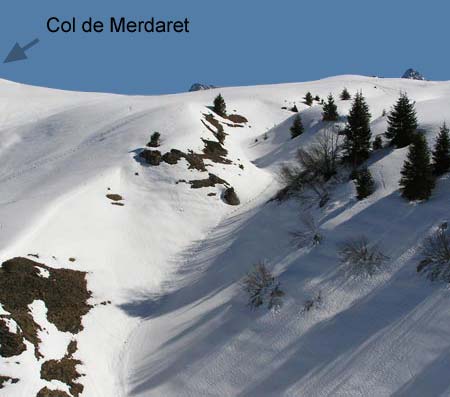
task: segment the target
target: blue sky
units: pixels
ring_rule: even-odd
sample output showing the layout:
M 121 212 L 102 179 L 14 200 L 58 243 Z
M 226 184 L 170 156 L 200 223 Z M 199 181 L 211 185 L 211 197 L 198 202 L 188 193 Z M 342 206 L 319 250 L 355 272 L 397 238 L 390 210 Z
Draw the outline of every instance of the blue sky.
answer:
M 26 83 L 65 89 L 143 94 L 172 93 L 186 91 L 193 82 L 202 82 L 222 86 L 263 84 L 311 80 L 338 74 L 359 74 L 398 77 L 409 67 L 418 68 L 429 80 L 450 80 L 450 55 L 448 51 L 448 18 L 450 7 L 447 1 L 389 1 L 339 0 L 304 1 L 230 0 L 221 2 L 201 0 L 15 0 L 4 2 L 0 18 L 0 56 L 2 60 L 16 41 L 23 45 L 38 36 L 42 42 L 28 52 L 29 60 L 21 62 L 0 65 L 0 77 Z M 120 34 L 103 33 L 49 34 L 44 26 L 51 15 L 62 19 L 74 16 L 80 19 L 91 17 L 107 20 L 110 16 L 125 17 L 138 20 L 150 18 L 183 19 L 187 16 L 191 22 L 191 33 L 186 35 Z

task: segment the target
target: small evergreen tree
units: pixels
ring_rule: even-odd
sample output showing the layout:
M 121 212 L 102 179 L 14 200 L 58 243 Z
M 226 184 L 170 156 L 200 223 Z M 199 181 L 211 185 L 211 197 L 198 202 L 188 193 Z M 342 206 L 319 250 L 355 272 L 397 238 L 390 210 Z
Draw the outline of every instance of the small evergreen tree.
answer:
M 370 150 L 371 131 L 370 130 L 370 115 L 368 106 L 361 92 L 358 92 L 355 97 L 347 119 L 347 125 L 345 130 L 344 155 L 344 159 L 355 167 L 359 165 L 363 162 L 368 159 Z
M 298 109 L 295 103 L 294 105 L 290 110 L 295 113 L 298 113 Z
M 314 98 L 315 101 L 320 102 L 320 98 L 319 95 L 316 95 Z
M 311 106 L 313 103 L 313 97 L 311 93 L 309 92 L 308 91 L 305 95 L 304 99 L 304 103 L 309 106 Z
M 382 149 L 383 145 L 382 137 L 378 135 L 374 140 L 372 145 L 373 149 L 373 150 L 377 150 Z
M 361 200 L 369 196 L 374 192 L 375 188 L 374 181 L 370 172 L 366 167 L 365 169 L 361 170 L 356 173 L 356 177 L 354 181 L 356 187 L 358 200 Z
M 347 89 L 348 88 L 344 88 L 340 95 L 340 99 L 343 100 L 347 100 L 351 99 L 351 96 Z
M 335 103 L 334 104 L 334 99 L 330 92 L 327 98 L 327 102 L 324 103 L 323 107 L 323 111 L 322 115 L 323 121 L 337 121 L 338 119 L 337 107 Z
M 391 144 L 399 148 L 409 145 L 412 141 L 416 132 L 417 126 L 417 120 L 414 105 L 409 99 L 406 93 L 402 93 L 390 114 L 388 116 L 388 128 L 386 133 L 386 137 L 391 140 Z
M 437 137 L 436 141 L 432 155 L 433 161 L 433 168 L 434 174 L 438 176 L 442 175 L 450 170 L 450 139 L 449 130 L 445 122 L 444 122 Z
M 147 145 L 147 146 L 152 147 L 158 147 L 160 144 L 160 133 L 158 132 L 154 132 L 151 136 L 150 141 Z
M 224 116 L 226 116 L 226 104 L 224 99 L 220 93 L 214 100 L 214 104 L 213 108 L 214 112 L 223 117 Z
M 434 179 L 432 173 L 432 166 L 430 162 L 430 155 L 426 139 L 422 134 L 416 133 L 413 138 L 413 141 L 409 148 L 409 151 L 401 172 L 402 177 L 400 181 L 400 186 L 403 197 L 411 201 L 414 200 L 424 200 L 429 198 L 434 187 Z
M 304 132 L 304 129 L 300 115 L 296 115 L 293 122 L 292 126 L 290 128 L 291 135 L 292 139 L 300 135 Z

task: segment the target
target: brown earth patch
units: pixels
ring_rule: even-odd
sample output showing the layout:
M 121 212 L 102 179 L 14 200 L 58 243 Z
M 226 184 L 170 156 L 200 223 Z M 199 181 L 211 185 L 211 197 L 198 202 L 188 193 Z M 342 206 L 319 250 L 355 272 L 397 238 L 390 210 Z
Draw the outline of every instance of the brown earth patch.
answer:
M 203 117 L 204 115 L 206 121 L 212 125 L 215 129 L 215 130 L 208 125 L 204 120 L 200 120 L 206 128 L 213 133 L 213 134 L 220 143 L 223 144 L 225 140 L 227 134 L 226 134 L 222 125 L 212 114 L 203 114 Z
M 117 194 L 107 194 L 106 197 L 111 200 L 114 201 L 119 201 L 123 200 L 123 197 L 121 195 Z
M 189 181 L 189 183 L 193 189 L 208 187 L 213 187 L 217 184 L 230 185 L 226 181 L 211 173 L 210 172 L 208 178 L 199 180 L 193 180 Z
M 0 374 L 0 389 L 2 389 L 3 388 L 5 383 L 10 382 L 13 384 L 20 382 L 18 381 L 20 380 L 16 378 L 12 378 L 7 376 L 1 376 Z
M 72 358 L 66 357 L 60 360 L 50 360 L 43 363 L 41 367 L 41 378 L 48 381 L 57 380 L 68 385 L 71 393 L 74 397 L 78 397 L 82 392 L 84 388 L 82 384 L 76 383 L 76 380 L 81 377 L 81 374 L 77 371 L 76 366 L 81 364 L 81 361 Z
M 37 397 L 71 397 L 66 392 L 59 390 L 51 390 L 46 387 L 45 387 L 41 389 L 36 396 Z
M 0 317 L 0 356 L 5 357 L 10 357 L 19 355 L 26 350 L 26 346 L 23 339 L 23 335 L 19 328 L 16 333 L 12 333 L 7 325 L 5 320 L 6 316 L 4 318 Z
M 41 328 L 34 321 L 28 307 L 35 300 L 42 300 L 46 304 L 48 321 L 54 324 L 59 331 L 64 332 L 78 333 L 83 329 L 82 318 L 92 308 L 87 302 L 92 293 L 87 289 L 86 272 L 64 269 L 54 269 L 29 259 L 21 257 L 17 257 L 1 263 L 0 272 L 0 302 L 5 310 L 10 313 L 11 318 L 16 322 L 22 332 L 23 339 L 27 340 L 34 345 L 35 356 L 40 359 L 38 330 Z M 39 277 L 39 272 L 36 266 L 43 268 L 49 272 L 49 278 Z
M 203 156 L 204 159 L 208 159 L 216 163 L 231 164 L 230 160 L 226 158 L 228 152 L 219 142 L 209 141 L 211 140 L 202 139 L 205 146 L 203 150 L 204 155 Z
M 232 114 L 227 116 L 227 119 L 234 123 L 239 124 L 243 123 L 247 123 L 248 121 L 245 117 L 238 114 Z
M 73 355 L 77 350 L 78 349 L 77 342 L 76 340 L 72 340 L 69 344 L 67 348 L 67 357 L 71 358 Z

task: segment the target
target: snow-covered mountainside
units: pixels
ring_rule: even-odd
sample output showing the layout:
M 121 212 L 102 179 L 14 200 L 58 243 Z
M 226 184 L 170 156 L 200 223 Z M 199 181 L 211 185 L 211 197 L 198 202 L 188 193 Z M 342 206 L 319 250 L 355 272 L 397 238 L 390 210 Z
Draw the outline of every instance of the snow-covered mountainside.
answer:
M 444 284 L 430 281 L 416 272 L 422 240 L 450 217 L 450 175 L 439 177 L 430 200 L 413 204 L 400 197 L 398 181 L 408 149 L 387 147 L 373 152 L 367 163 L 375 182 L 375 193 L 358 202 L 353 182 L 344 177 L 334 182 L 325 206 L 300 200 L 270 201 L 282 186 L 278 175 L 281 164 L 293 161 L 299 147 L 307 147 L 329 125 L 321 121 L 322 108 L 316 100 L 311 107 L 302 102 L 306 91 L 325 99 L 330 92 L 337 98 L 345 86 L 352 96 L 361 89 L 370 108 L 372 139 L 387 131 L 387 113 L 403 91 L 414 101 L 420 126 L 432 146 L 443 120 L 450 121 L 450 83 L 348 76 L 340 76 L 307 83 L 217 89 L 176 95 L 142 97 L 65 92 L 0 81 L 0 246 L 2 287 L 0 301 L 0 397 L 69 396 L 96 397 L 159 396 L 450 396 L 448 371 L 450 364 L 450 293 Z M 372 277 L 357 278 L 343 271 L 337 252 L 342 241 L 362 234 L 381 247 L 388 258 L 386 265 Z M 277 278 L 285 295 L 280 310 L 249 309 L 241 281 L 252 265 L 263 260 Z M 305 212 L 315 219 L 322 238 L 321 245 L 300 248 L 292 244 L 292 232 L 301 228 Z M 295 103 L 306 131 L 292 140 L 289 131 L 296 114 L 289 110 Z M 209 109 L 220 91 L 232 117 L 222 118 Z M 241 204 L 228 206 L 222 194 L 233 186 Z M 342 125 L 352 103 L 335 99 Z M 145 147 L 154 131 L 160 132 L 160 147 Z M 159 165 L 149 165 L 141 155 L 145 151 Z

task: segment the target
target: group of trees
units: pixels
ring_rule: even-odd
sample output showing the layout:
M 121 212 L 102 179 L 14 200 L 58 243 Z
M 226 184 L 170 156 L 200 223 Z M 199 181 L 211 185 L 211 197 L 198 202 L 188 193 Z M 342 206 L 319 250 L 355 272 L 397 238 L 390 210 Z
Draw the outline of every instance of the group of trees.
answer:
M 410 101 L 406 93 L 402 93 L 388 116 L 388 127 L 385 135 L 391 146 L 398 148 L 409 146 L 407 157 L 401 171 L 400 189 L 403 197 L 409 200 L 423 200 L 429 198 L 435 185 L 435 177 L 450 171 L 450 140 L 449 129 L 445 123 L 441 127 L 433 151 L 429 149 L 424 134 L 418 131 L 418 123 L 414 103 Z M 345 128 L 342 132 L 344 139 L 342 147 L 342 161 L 352 168 L 352 178 L 355 182 L 358 199 L 363 199 L 374 191 L 374 182 L 369 170 L 361 167 L 369 157 L 372 150 L 382 149 L 383 143 L 381 136 L 377 136 L 373 142 L 370 127 L 371 113 L 362 92 L 357 92 L 354 97 Z M 323 106 L 322 120 L 328 122 L 337 121 L 339 116 L 333 96 L 330 94 Z M 297 115 L 290 130 L 293 139 L 304 132 L 301 116 Z M 351 98 L 348 90 L 344 89 L 340 95 L 341 100 L 347 100 Z

